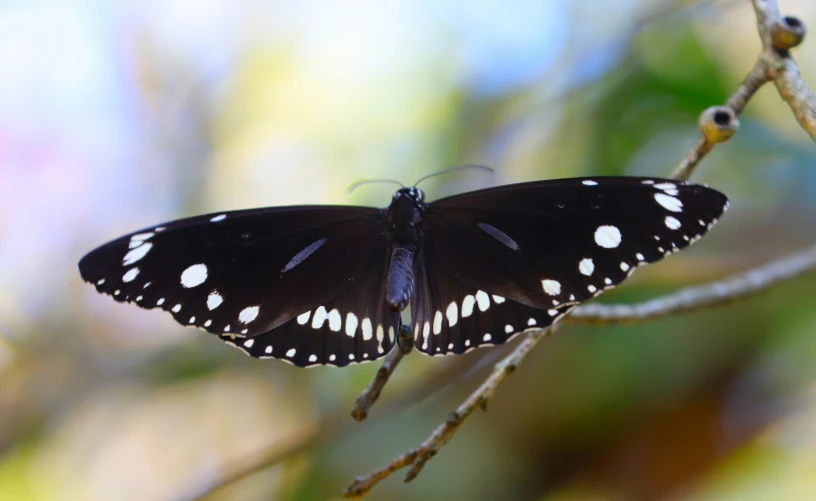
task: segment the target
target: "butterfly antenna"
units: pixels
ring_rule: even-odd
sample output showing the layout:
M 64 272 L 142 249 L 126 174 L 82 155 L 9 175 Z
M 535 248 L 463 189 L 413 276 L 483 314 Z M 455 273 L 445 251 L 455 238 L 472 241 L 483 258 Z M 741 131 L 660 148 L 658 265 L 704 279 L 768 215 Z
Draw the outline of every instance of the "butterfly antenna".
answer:
M 383 183 L 388 183 L 397 184 L 403 188 L 406 187 L 401 183 L 395 180 L 387 179 L 363 179 L 351 184 L 347 189 L 347 192 L 350 194 L 356 189 L 361 186 L 366 184 Z
M 415 187 L 421 182 L 429 178 L 443 174 L 451 172 L 469 169 L 479 169 L 488 171 L 492 173 L 495 171 L 491 168 L 483 165 L 473 164 L 462 165 L 453 167 L 436 172 L 425 176 L 416 181 L 413 185 Z

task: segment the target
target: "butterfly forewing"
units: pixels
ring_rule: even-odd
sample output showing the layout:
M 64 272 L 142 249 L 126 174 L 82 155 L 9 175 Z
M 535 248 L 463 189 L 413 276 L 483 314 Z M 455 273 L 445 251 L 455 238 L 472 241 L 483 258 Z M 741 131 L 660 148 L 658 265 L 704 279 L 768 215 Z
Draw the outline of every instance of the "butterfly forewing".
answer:
M 146 308 L 160 308 L 170 312 L 180 324 L 196 326 L 217 334 L 229 333 L 241 336 L 251 336 L 266 332 L 340 295 L 360 276 L 372 257 L 374 249 L 385 245 L 384 229 L 377 209 L 345 207 L 291 207 L 230 212 L 196 217 L 156 226 L 115 240 L 96 249 L 82 259 L 79 266 L 83 278 L 118 301 L 135 303 Z

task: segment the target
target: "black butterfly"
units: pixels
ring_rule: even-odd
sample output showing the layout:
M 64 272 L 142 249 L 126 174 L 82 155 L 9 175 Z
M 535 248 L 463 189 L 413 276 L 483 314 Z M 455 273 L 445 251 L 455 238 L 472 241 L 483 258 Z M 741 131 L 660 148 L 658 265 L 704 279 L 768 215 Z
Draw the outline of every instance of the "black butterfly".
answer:
M 415 346 L 429 355 L 462 354 L 478 346 L 502 344 L 524 330 L 549 326 L 579 304 L 624 281 L 639 266 L 659 260 L 701 238 L 729 206 L 725 196 L 711 188 L 662 179 L 618 177 L 555 180 L 502 186 L 425 203 L 423 191 L 415 187 L 398 189 L 387 209 L 335 206 L 304 206 L 256 209 L 210 214 L 166 223 L 114 240 L 89 253 L 78 263 L 82 278 L 116 300 L 169 311 L 179 323 L 205 329 L 257 358 L 275 357 L 299 366 L 326 364 L 338 366 L 380 358 L 392 349 L 401 324 L 400 313 L 410 302 Z

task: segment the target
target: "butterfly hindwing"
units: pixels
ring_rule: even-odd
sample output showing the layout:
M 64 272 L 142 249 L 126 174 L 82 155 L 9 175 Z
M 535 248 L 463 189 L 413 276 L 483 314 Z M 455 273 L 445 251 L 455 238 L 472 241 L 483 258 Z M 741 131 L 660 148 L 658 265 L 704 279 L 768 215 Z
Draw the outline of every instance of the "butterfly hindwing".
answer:
M 463 354 L 479 346 L 489 346 L 501 344 L 527 329 L 547 327 L 568 312 L 576 303 L 551 304 L 547 309 L 534 308 L 462 283 L 446 270 L 433 250 L 433 245 L 425 245 L 425 252 L 418 255 L 415 264 L 416 291 L 411 307 L 414 330 L 414 343 L 417 349 L 429 355 Z M 433 240 L 430 234 L 426 239 Z
M 351 285 L 338 296 L 309 310 L 305 311 L 274 329 L 249 338 L 242 338 L 226 334 L 219 335 L 222 339 L 256 358 L 277 358 L 301 367 L 320 365 L 342 366 L 374 360 L 387 354 L 393 347 L 400 324 L 400 315 L 387 307 L 383 297 L 383 283 L 390 256 L 386 251 L 385 239 L 380 239 L 361 275 L 354 278 Z

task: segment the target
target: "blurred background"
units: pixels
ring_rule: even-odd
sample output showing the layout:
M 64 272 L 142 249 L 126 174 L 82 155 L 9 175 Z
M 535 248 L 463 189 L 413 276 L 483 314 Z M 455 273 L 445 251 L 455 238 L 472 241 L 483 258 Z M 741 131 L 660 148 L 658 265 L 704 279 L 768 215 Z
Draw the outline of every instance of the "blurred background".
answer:
M 468 162 L 491 165 L 496 173 L 460 172 L 424 182 L 429 199 L 505 183 L 584 175 L 667 175 L 697 139 L 696 118 L 705 107 L 723 102 L 758 58 L 760 46 L 750 1 L 604 0 L 431 1 L 133 0 L 3 0 L 0 4 L 0 500 L 181 500 L 271 446 L 304 443 L 283 461 L 211 495 L 212 500 L 304 500 L 337 498 L 348 482 L 420 443 L 486 375 L 510 346 L 444 359 L 408 356 L 365 423 L 352 422 L 348 412 L 379 364 L 303 370 L 276 361 L 251 359 L 202 332 L 177 326 L 168 315 L 116 303 L 81 282 L 75 265 L 83 254 L 109 239 L 145 226 L 199 213 L 272 205 L 335 203 L 386 206 L 394 187 L 372 184 L 347 195 L 344 188 L 360 178 L 387 177 L 406 183 L 443 168 Z M 399 473 L 376 487 L 371 500 L 454 499 L 613 500 L 636 499 L 813 499 L 816 495 L 816 277 L 812 274 L 740 303 L 637 325 L 610 327 L 566 326 L 543 343 L 497 394 L 487 413 L 476 413 L 412 484 L 403 484 Z M 601 297 L 603 302 L 633 302 L 738 272 L 816 241 L 816 149 L 770 84 L 750 102 L 737 137 L 708 156 L 692 179 L 722 189 L 732 200 L 731 209 L 713 233 L 695 247 L 636 274 L 625 286 Z M 816 37 L 794 51 L 806 81 L 816 87 Z M 816 2 L 788 0 L 780 8 L 816 28 Z

